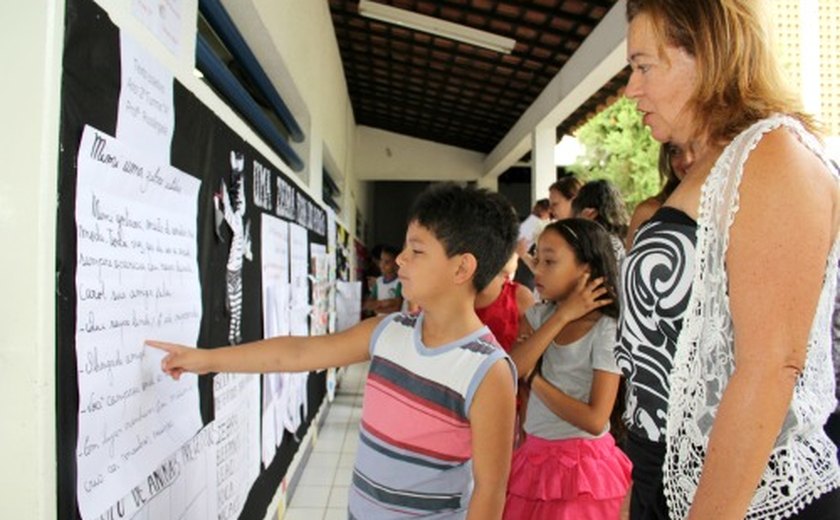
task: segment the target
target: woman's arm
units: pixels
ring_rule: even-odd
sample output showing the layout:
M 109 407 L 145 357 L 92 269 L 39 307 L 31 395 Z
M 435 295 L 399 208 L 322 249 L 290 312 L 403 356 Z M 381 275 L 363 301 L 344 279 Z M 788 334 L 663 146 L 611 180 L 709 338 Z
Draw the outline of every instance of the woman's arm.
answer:
M 305 337 L 276 337 L 235 346 L 210 349 L 200 349 L 164 342 L 147 340 L 146 345 L 168 352 L 161 362 L 161 369 L 176 380 L 185 372 L 204 374 L 211 372 L 265 373 L 270 372 L 296 372 L 348 365 L 369 359 L 369 343 L 374 330 L 384 317 L 376 317 L 364 321 L 353 327 L 337 334 Z
M 651 218 L 657 210 L 661 207 L 661 203 L 653 197 L 639 203 L 632 214 L 625 239 L 625 249 L 629 252 L 634 242 L 636 233 L 640 226 Z
M 712 430 L 701 478 L 689 516 L 693 519 L 720 518 L 743 518 L 754 495 L 789 407 L 794 386 L 804 366 L 810 329 L 815 315 L 828 254 L 837 229 L 838 190 L 836 184 L 823 165 L 786 130 L 780 129 L 766 135 L 747 161 L 740 191 L 740 208 L 731 230 L 731 239 L 726 261 L 729 284 L 728 290 L 734 330 L 735 370 L 724 392 Z
M 467 520 L 501 519 L 504 506 L 512 452 L 515 415 L 515 384 L 512 373 L 507 361 L 499 360 L 490 369 L 478 388 L 470 408 L 469 415 L 472 438 L 474 487 L 467 515 Z
M 535 375 L 530 388 L 556 416 L 593 435 L 598 435 L 603 432 L 609 421 L 615 402 L 619 385 L 620 375 L 615 373 L 595 369 L 588 402 L 581 401 L 572 397 L 558 389 L 540 375 Z

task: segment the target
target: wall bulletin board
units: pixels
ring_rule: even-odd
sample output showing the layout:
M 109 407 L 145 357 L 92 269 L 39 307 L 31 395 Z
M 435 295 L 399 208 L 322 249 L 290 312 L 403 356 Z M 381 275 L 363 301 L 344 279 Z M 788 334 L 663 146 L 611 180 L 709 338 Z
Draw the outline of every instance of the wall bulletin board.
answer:
M 144 338 L 178 341 L 207 348 L 259 339 L 269 334 L 324 334 L 313 315 L 325 293 L 316 288 L 334 273 L 336 263 L 327 257 L 328 224 L 325 210 L 208 108 L 110 20 L 108 14 L 91 0 L 67 0 L 63 63 L 58 192 L 57 287 L 58 519 L 264 518 L 290 463 L 325 396 L 325 372 L 271 376 L 215 374 L 173 382 L 159 373 L 159 356 L 141 345 Z

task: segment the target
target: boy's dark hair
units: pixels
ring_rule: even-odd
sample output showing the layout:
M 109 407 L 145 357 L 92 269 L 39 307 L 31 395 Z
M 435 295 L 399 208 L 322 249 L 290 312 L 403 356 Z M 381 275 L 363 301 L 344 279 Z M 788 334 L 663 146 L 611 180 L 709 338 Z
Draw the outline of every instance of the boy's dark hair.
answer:
M 550 210 L 550 202 L 548 198 L 544 198 L 536 201 L 533 208 L 533 214 L 545 213 Z
M 382 244 L 377 244 L 375 245 L 374 245 L 370 252 L 371 257 L 374 261 L 378 262 L 382 251 L 385 246 Z
M 379 256 L 381 260 L 381 254 L 386 253 L 390 255 L 395 259 L 399 255 L 400 251 L 399 249 L 391 245 L 383 245 L 379 252 Z
M 518 221 L 515 211 L 509 201 L 499 194 L 472 187 L 461 187 L 452 183 L 433 184 L 418 196 L 408 216 L 408 222 L 416 222 L 431 231 L 442 244 L 448 257 L 458 254 L 470 253 L 476 258 L 477 266 L 473 279 L 473 285 L 478 292 L 484 289 L 510 258 L 514 250 L 518 232 Z
M 611 240 L 607 231 L 598 223 L 590 220 L 579 218 L 571 218 L 557 221 L 547 225 L 543 233 L 553 231 L 559 234 L 571 247 L 578 262 L 589 265 L 591 273 L 590 279 L 604 277 L 604 286 L 608 291 L 606 297 L 612 299 L 613 302 L 599 309 L 603 314 L 617 319 L 619 313 L 617 293 L 617 264 Z
M 629 219 L 625 204 L 617 187 L 605 179 L 589 181 L 581 187 L 576 196 L 572 201 L 573 214 L 577 216 L 586 208 L 595 209 L 598 213 L 595 221 L 602 225 L 607 231 L 622 239 L 626 235 Z

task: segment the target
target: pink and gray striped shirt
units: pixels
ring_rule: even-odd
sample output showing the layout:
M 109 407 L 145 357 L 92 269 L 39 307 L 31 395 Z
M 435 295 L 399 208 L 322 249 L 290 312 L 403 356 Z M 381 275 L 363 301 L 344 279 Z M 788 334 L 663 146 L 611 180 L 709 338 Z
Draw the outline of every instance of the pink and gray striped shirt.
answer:
M 421 338 L 423 315 L 413 316 L 397 313 L 387 317 L 378 325 L 371 340 L 371 362 L 365 390 L 358 452 L 349 496 L 349 518 L 362 520 L 413 518 L 453 519 L 465 517 L 473 486 L 472 467 L 472 438 L 469 419 L 469 410 L 476 390 L 491 366 L 500 359 L 507 359 L 516 378 L 512 363 L 486 326 L 454 342 L 433 348 L 425 347 Z

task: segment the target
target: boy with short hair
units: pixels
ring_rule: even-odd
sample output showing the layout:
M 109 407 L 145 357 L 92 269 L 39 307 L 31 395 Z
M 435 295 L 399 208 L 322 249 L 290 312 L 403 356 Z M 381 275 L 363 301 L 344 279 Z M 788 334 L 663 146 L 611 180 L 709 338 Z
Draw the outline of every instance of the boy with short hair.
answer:
M 359 446 L 349 498 L 349 518 L 363 519 L 424 517 L 479 520 L 501 518 L 511 457 L 514 427 L 515 368 L 473 309 L 475 297 L 499 271 L 513 252 L 517 233 L 516 215 L 504 197 L 478 189 L 445 184 L 431 187 L 419 196 L 409 218 L 405 250 L 397 257 L 404 294 L 423 308 L 419 315 L 394 314 L 372 318 L 346 331 L 329 336 L 272 338 L 242 345 L 211 350 L 200 350 L 159 342 L 147 343 L 168 352 L 162 363 L 162 369 L 176 379 L 185 371 L 200 373 L 222 371 L 239 372 L 304 371 L 371 360 L 363 407 Z
M 402 288 L 398 275 L 398 267 L 396 261 L 399 251 L 391 245 L 385 245 L 381 249 L 377 263 L 381 274 L 375 281 L 372 287 L 370 298 L 365 303 L 365 309 L 372 311 L 378 315 L 383 315 L 400 311 L 403 303 Z

